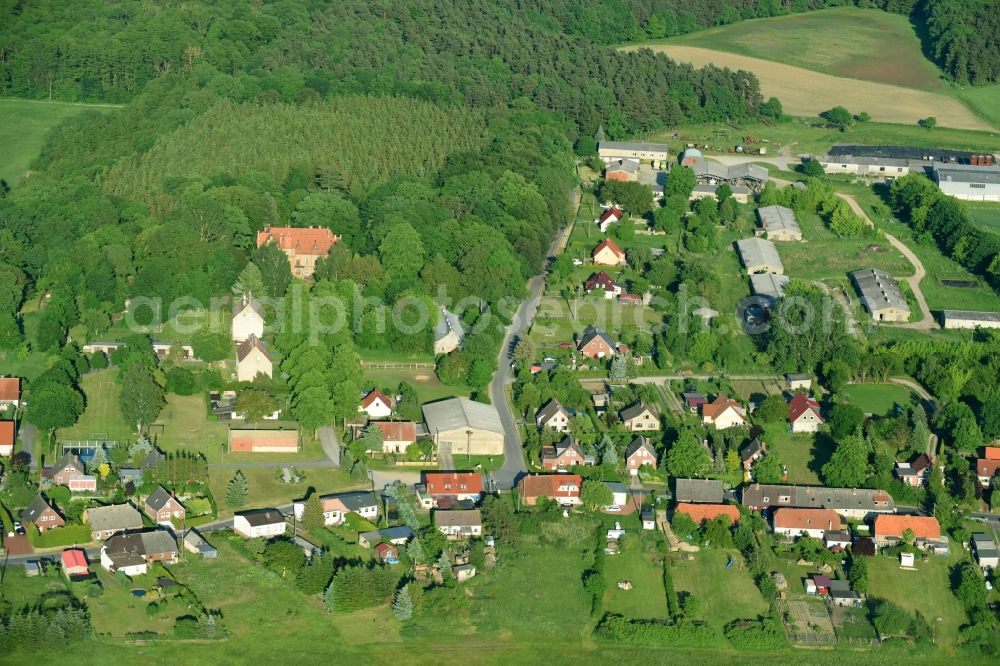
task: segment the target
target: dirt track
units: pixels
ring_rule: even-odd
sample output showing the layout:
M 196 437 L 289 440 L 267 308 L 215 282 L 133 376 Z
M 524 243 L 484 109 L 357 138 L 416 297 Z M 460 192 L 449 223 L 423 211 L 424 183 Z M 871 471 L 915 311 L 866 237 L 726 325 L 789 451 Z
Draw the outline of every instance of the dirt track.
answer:
M 757 75 L 764 97 L 775 96 L 780 99 L 786 112 L 793 115 L 815 115 L 834 106 L 841 105 L 855 112 L 866 111 L 876 121 L 912 124 L 927 116 L 936 116 L 939 125 L 953 128 L 992 131 L 997 130 L 977 117 L 959 101 L 945 95 L 885 84 L 833 76 L 766 60 L 702 48 L 678 45 L 627 46 L 623 50 L 646 48 L 665 53 L 673 59 L 701 66 L 708 64 L 751 71 Z

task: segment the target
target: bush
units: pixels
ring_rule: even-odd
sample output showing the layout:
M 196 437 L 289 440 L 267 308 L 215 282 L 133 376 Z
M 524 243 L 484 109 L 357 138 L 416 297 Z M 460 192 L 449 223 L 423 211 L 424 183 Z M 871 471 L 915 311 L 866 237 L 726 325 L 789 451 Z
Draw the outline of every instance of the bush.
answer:
M 177 639 L 191 639 L 199 637 L 198 619 L 190 615 L 185 615 L 177 618 L 174 625 L 174 634 Z
M 196 391 L 196 384 L 195 377 L 189 370 L 179 367 L 174 367 L 167 371 L 166 376 L 166 390 L 177 395 L 186 396 L 193 395 Z
M 146 611 L 147 615 L 151 616 L 155 616 L 161 612 L 165 609 L 168 601 L 164 598 L 159 600 L 148 603 L 146 607 Z
M 708 647 L 716 644 L 718 636 L 711 626 L 703 623 L 686 620 L 674 623 L 648 620 L 630 620 L 619 615 L 607 615 L 595 630 L 595 635 L 604 640 L 632 645 L 686 647 Z
M 737 620 L 725 625 L 724 632 L 726 638 L 736 647 L 742 649 L 774 649 L 788 646 L 788 642 L 786 634 L 778 619 L 771 616 L 767 616 L 756 620 Z

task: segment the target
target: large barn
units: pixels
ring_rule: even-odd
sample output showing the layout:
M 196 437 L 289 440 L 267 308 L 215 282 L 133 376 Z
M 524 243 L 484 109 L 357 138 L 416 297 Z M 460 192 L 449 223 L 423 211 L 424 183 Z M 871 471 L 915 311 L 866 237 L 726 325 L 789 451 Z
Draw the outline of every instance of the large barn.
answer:
M 466 398 L 449 398 L 441 401 L 425 404 L 423 410 L 428 432 L 441 451 L 457 454 L 482 455 L 502 455 L 504 448 L 504 432 L 499 415 L 495 407 L 472 401 Z

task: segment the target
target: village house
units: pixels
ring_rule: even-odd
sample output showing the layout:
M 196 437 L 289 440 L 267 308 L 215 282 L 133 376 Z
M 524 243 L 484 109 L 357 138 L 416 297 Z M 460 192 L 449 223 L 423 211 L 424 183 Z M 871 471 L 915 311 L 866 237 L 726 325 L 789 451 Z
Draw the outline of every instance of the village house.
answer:
M 10 419 L 6 421 L 0 421 L 0 456 L 12 456 L 16 438 L 16 423 Z
M 579 475 L 567 474 L 557 474 L 553 475 L 529 475 L 522 478 L 518 485 L 518 496 L 522 506 L 535 506 L 541 498 L 545 498 L 553 500 L 561 506 L 578 506 L 581 502 L 582 479 Z
M 239 307 L 234 314 L 231 325 L 232 338 L 234 342 L 241 343 L 252 336 L 259 339 L 263 337 L 264 331 L 264 323 L 263 309 L 257 300 L 249 293 L 245 293 L 239 303 Z
M 603 211 L 599 217 L 595 221 L 599 229 L 602 233 L 606 233 L 611 224 L 619 222 L 624 216 L 623 212 L 618 207 L 614 206 Z
M 66 549 L 60 555 L 61 565 L 64 573 L 67 577 L 74 576 L 85 576 L 89 574 L 89 567 L 84 549 Z
M 718 191 L 725 183 L 709 184 L 711 183 L 697 183 L 693 189 L 689 197 L 689 201 L 696 201 L 707 198 L 718 201 Z M 732 193 L 732 199 L 741 204 L 748 204 L 753 194 L 753 189 L 744 185 L 727 185 L 730 189 Z
M 724 486 L 722 480 L 710 479 L 689 479 L 679 478 L 674 480 L 674 499 L 680 503 L 694 503 L 717 504 L 722 503 L 724 495 Z
M 66 486 L 73 492 L 96 492 L 96 477 L 85 473 L 84 465 L 74 453 L 66 452 L 51 468 L 43 470 L 42 477 L 52 485 L 60 486 Z
M 142 516 L 136 508 L 128 503 L 86 509 L 83 514 L 84 521 L 90 524 L 93 541 L 98 541 L 107 539 L 118 533 L 143 528 Z
M 819 539 L 823 538 L 827 532 L 840 532 L 842 527 L 840 515 L 830 509 L 792 508 L 784 507 L 774 511 L 772 517 L 773 533 L 784 535 L 793 539 L 803 535 Z
M 184 533 L 183 544 L 185 550 L 194 554 L 199 554 L 205 559 L 216 559 L 218 555 L 217 549 L 205 540 L 203 536 L 196 530 L 192 528 Z
M 38 495 L 28 507 L 21 511 L 20 516 L 20 521 L 25 525 L 35 525 L 39 532 L 44 532 L 50 529 L 61 527 L 65 524 L 65 520 L 55 507 L 48 502 L 42 495 Z
M 705 521 L 711 521 L 720 516 L 726 516 L 732 525 L 739 522 L 739 510 L 736 506 L 728 504 L 696 504 L 678 503 L 675 508 L 675 514 L 684 514 L 688 516 L 693 520 L 695 524 L 700 524 Z
M 894 474 L 905 484 L 914 487 L 918 487 L 926 484 L 933 465 L 931 459 L 925 454 L 920 454 L 911 462 L 902 462 L 898 461 L 895 463 Z
M 803 486 L 772 484 L 754 484 L 744 487 L 742 491 L 742 502 L 748 509 L 758 511 L 781 507 L 832 509 L 845 518 L 859 520 L 874 514 L 895 512 L 893 497 L 884 491 L 875 489 L 835 488 L 816 486 Z
M 354 513 L 365 519 L 373 522 L 378 519 L 378 502 L 373 492 L 363 491 L 354 491 L 331 495 L 321 496 L 320 501 L 324 518 L 324 524 L 328 526 L 338 526 L 344 523 L 349 513 Z M 297 520 L 301 521 L 304 515 L 306 503 L 302 501 L 293 502 L 293 511 Z
M 908 320 L 911 312 L 908 304 L 900 289 L 899 285 L 896 279 L 884 271 L 872 268 L 850 272 L 849 276 L 858 291 L 863 307 L 874 321 L 904 322 Z
M 289 227 L 268 227 L 257 234 L 257 248 L 272 243 L 281 249 L 288 258 L 293 277 L 304 280 L 310 278 L 314 272 L 318 260 L 328 256 L 331 248 L 340 238 L 324 227 L 293 228 Z
M 983 457 L 977 459 L 976 464 L 976 474 L 980 484 L 984 487 L 988 487 L 993 479 L 1000 471 L 1000 447 L 994 447 L 988 446 L 984 448 Z
M 742 404 L 729 398 L 725 395 L 719 394 L 713 402 L 702 405 L 702 416 L 703 424 L 712 426 L 717 430 L 722 430 L 733 427 L 741 426 L 746 424 L 745 409 Z
M 461 347 L 465 335 L 464 329 L 458 316 L 442 307 L 438 321 L 435 325 L 434 338 L 434 355 L 448 354 Z
M 590 276 L 584 283 L 584 290 L 586 294 L 590 294 L 596 291 L 601 291 L 604 295 L 604 299 L 611 299 L 623 293 L 624 291 L 623 287 L 617 283 L 605 272 L 601 271 Z
M 742 466 L 745 472 L 749 473 L 754 463 L 766 454 L 767 450 L 766 444 L 756 437 L 742 447 L 739 451 Z
M 405 453 L 409 446 L 415 443 L 417 438 L 416 431 L 416 423 L 412 421 L 374 421 L 369 424 L 379 429 L 382 433 L 383 453 L 392 454 L 400 454 Z
M 425 509 L 438 508 L 449 508 L 456 505 L 460 502 L 467 502 L 478 503 L 483 491 L 482 475 L 472 472 L 425 472 L 424 477 L 424 483 L 416 485 L 416 497 L 419 504 Z
M 801 392 L 795 394 L 788 403 L 789 417 L 792 433 L 810 433 L 817 432 L 824 421 L 820 413 L 820 406 L 818 402 L 806 394 Z
M 599 243 L 591 252 L 594 265 L 618 266 L 622 266 L 626 265 L 626 254 L 613 239 L 607 238 Z
M 288 430 L 258 429 L 235 429 L 229 429 L 229 452 L 270 453 L 296 453 L 299 449 L 299 440 L 298 431 L 293 429 Z
M 626 467 L 628 469 L 630 476 L 638 476 L 640 470 L 645 464 L 654 469 L 657 467 L 657 457 L 655 449 L 648 438 L 640 436 L 635 436 L 626 449 L 625 453 Z
M 174 521 L 182 522 L 186 515 L 186 510 L 179 501 L 161 486 L 157 486 L 156 490 L 147 497 L 143 505 L 143 510 L 150 519 L 161 525 L 171 526 Z
M 0 377 L 0 409 L 6 409 L 10 408 L 15 411 L 20 408 L 21 386 L 21 380 L 17 377 Z
M 472 401 L 467 398 L 450 398 L 443 400 L 424 404 L 422 408 L 428 432 L 441 453 L 494 456 L 503 454 L 505 433 L 496 407 Z
M 682 395 L 685 405 L 691 413 L 697 413 L 702 406 L 708 403 L 707 398 L 702 393 L 696 392 L 684 392 Z
M 595 465 L 594 457 L 585 455 L 574 437 L 568 435 L 557 445 L 542 447 L 541 452 L 542 467 L 547 471 L 566 471 L 576 465 Z
M 469 510 L 435 511 L 433 515 L 435 525 L 447 539 L 452 540 L 465 539 L 482 536 L 482 524 L 481 515 L 479 509 Z
M 800 226 L 793 211 L 785 206 L 772 205 L 758 208 L 757 213 L 761 229 L 768 240 L 781 242 L 802 241 L 802 234 Z
M 812 375 L 805 373 L 790 373 L 785 375 L 785 381 L 787 382 L 789 390 L 794 391 L 810 391 L 812 384 Z
M 177 560 L 178 548 L 174 538 L 167 530 L 154 530 L 136 533 L 115 535 L 106 541 L 101 550 L 100 557 L 101 565 L 110 573 L 121 571 L 129 576 L 144 575 L 148 570 L 148 565 L 157 562 L 172 564 Z
M 577 347 L 578 352 L 584 356 L 592 359 L 597 358 L 599 359 L 613 356 L 617 353 L 619 346 L 608 334 L 603 328 L 598 327 L 588 326 L 580 336 Z
M 369 548 L 382 542 L 391 544 L 397 546 L 403 546 L 417 536 L 412 529 L 405 525 L 401 525 L 391 527 L 383 528 L 379 530 L 360 533 L 358 543 L 362 547 Z
M 241 382 L 253 382 L 259 375 L 272 379 L 273 363 L 270 354 L 260 339 L 252 334 L 236 347 L 237 367 L 237 380 Z
M 915 544 L 919 549 L 934 551 L 942 548 L 947 549 L 947 539 L 943 540 L 940 525 L 934 516 L 894 515 L 880 515 L 875 518 L 873 525 L 873 536 L 877 547 L 887 547 L 896 545 L 903 541 L 908 530 L 912 532 Z
M 388 418 L 393 413 L 394 407 L 394 400 L 379 389 L 373 389 L 364 395 L 357 411 L 367 414 L 369 418 L 376 419 Z
M 628 160 L 616 160 L 609 163 L 605 170 L 605 181 L 634 182 L 638 180 L 639 165 L 637 162 Z
M 555 398 L 551 399 L 536 412 L 536 426 L 541 429 L 550 429 L 557 432 L 569 432 L 571 413 L 558 402 Z
M 629 493 L 628 487 L 624 484 L 619 482 L 613 482 L 605 481 L 604 484 L 611 492 L 612 496 L 612 503 L 608 506 L 617 507 L 622 507 L 626 505 L 628 501 Z
M 784 272 L 784 268 L 776 247 L 772 241 L 754 237 L 737 240 L 735 245 L 743 265 L 749 275 L 768 273 L 781 276 Z
M 621 411 L 619 415 L 622 422 L 626 430 L 633 432 L 642 431 L 656 431 L 660 430 L 660 421 L 658 416 L 643 403 L 637 403 Z
M 824 546 L 829 549 L 839 552 L 844 550 L 848 547 L 852 545 L 852 537 L 849 531 L 845 530 L 826 531 L 823 537 Z
M 285 534 L 287 526 L 284 516 L 278 510 L 271 508 L 266 508 L 246 511 L 236 514 L 233 520 L 233 530 L 248 539 L 259 538 L 271 538 Z

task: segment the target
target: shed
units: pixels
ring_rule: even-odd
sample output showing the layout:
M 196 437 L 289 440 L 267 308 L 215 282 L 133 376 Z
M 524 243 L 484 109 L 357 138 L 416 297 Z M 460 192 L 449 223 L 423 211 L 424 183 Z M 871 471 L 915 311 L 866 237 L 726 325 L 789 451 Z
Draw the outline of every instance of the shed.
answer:
M 38 561 L 34 560 L 27 560 L 23 562 L 24 569 L 26 577 L 32 577 L 40 575 L 40 565 Z

